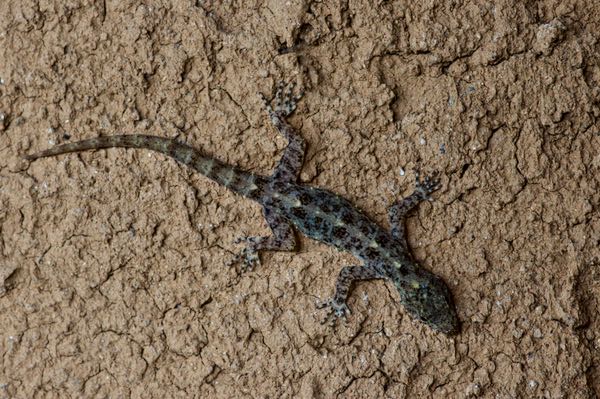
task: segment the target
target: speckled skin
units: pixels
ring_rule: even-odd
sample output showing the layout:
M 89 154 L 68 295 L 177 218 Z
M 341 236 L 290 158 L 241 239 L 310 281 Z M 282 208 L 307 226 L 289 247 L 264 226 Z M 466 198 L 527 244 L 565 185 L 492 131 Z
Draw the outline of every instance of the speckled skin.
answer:
M 406 242 L 403 222 L 407 213 L 439 187 L 439 180 L 426 177 L 422 181 L 416 173 L 416 189 L 412 195 L 396 202 L 389 209 L 391 231 L 387 231 L 376 224 L 344 198 L 327 190 L 297 183 L 304 156 L 304 141 L 285 120 L 292 113 L 300 96 L 292 97 L 293 86 L 279 85 L 276 95 L 274 108 L 263 97 L 271 122 L 289 142 L 281 159 L 272 176 L 266 177 L 243 171 L 214 159 L 202 155 L 190 146 L 168 139 L 154 136 L 134 135 L 101 137 L 62 145 L 25 157 L 29 160 L 71 152 L 117 147 L 150 149 L 166 154 L 235 192 L 258 202 L 263 206 L 264 216 L 274 235 L 263 237 L 249 237 L 241 239 L 248 244 L 234 261 L 242 260 L 247 270 L 259 263 L 259 252 L 265 250 L 294 250 L 296 243 L 294 227 L 306 236 L 350 252 L 363 262 L 363 266 L 345 266 L 340 272 L 336 282 L 335 293 L 331 299 L 317 304 L 319 308 L 328 307 L 326 320 L 333 322 L 337 317 L 345 317 L 350 312 L 346 302 L 350 287 L 356 281 L 372 279 L 390 279 L 398 290 L 401 302 L 408 313 L 437 331 L 449 334 L 458 333 L 459 323 L 449 289 L 441 279 L 422 268 L 413 260 Z

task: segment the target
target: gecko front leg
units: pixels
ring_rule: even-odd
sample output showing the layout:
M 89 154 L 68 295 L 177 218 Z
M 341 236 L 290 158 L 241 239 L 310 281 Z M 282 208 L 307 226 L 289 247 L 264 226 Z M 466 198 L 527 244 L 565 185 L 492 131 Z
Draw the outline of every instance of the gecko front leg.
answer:
M 391 235 L 402 245 L 404 249 L 408 250 L 406 239 L 404 221 L 406 215 L 418 205 L 422 201 L 431 199 L 430 194 L 440 188 L 440 181 L 436 174 L 430 176 L 426 176 L 421 181 L 418 169 L 415 173 L 415 189 L 413 193 L 407 197 L 396 201 L 389 207 L 388 212 L 389 221 L 391 226 Z
M 288 144 L 272 176 L 272 180 L 278 182 L 296 182 L 304 161 L 305 144 L 302 138 L 285 119 L 293 113 L 297 105 L 303 94 L 293 95 L 294 83 L 286 84 L 280 82 L 273 100 L 267 100 L 262 94 L 260 95 L 266 110 L 271 121 L 281 135 L 288 140 Z

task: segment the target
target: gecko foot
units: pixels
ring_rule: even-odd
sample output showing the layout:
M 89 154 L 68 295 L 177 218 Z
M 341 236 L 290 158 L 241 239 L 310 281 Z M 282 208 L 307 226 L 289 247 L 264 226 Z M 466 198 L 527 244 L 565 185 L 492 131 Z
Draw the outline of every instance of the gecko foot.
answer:
M 253 270 L 255 266 L 260 266 L 260 258 L 257 250 L 255 246 L 256 237 L 240 237 L 234 241 L 235 245 L 245 241 L 248 245 L 241 251 L 232 259 L 228 263 L 227 261 L 227 266 L 230 267 L 236 264 L 241 263 L 241 272 L 248 272 Z
M 298 101 L 302 98 L 303 94 L 301 91 L 298 95 L 293 95 L 295 84 L 294 82 L 287 83 L 283 82 L 280 82 L 277 87 L 276 93 L 273 99 L 267 99 L 263 94 L 259 94 L 270 117 L 274 115 L 281 117 L 286 117 L 293 113 L 296 108 Z
M 435 172 L 429 176 L 425 176 L 422 180 L 420 176 L 420 172 L 417 168 L 415 171 L 415 192 L 418 192 L 420 197 L 423 199 L 432 200 L 430 194 L 437 190 L 441 187 L 441 181 L 439 178 L 439 173 Z
M 321 325 L 327 323 L 331 326 L 335 325 L 336 319 L 342 318 L 347 322 L 347 316 L 351 314 L 351 312 L 349 308 L 345 302 L 339 302 L 334 299 L 335 298 L 331 298 L 323 301 L 319 300 L 316 303 L 317 309 L 322 309 L 327 308 L 325 316 L 321 321 Z

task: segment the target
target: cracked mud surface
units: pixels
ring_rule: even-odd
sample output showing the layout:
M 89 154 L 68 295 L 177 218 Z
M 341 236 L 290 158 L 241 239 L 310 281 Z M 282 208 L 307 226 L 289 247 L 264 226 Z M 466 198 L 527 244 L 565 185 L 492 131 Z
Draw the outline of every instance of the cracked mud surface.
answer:
M 600 56 L 600 5 L 584 1 L 522 3 L 444 2 L 419 6 L 409 2 L 345 2 L 271 1 L 248 4 L 184 1 L 116 2 L 8 0 L 0 5 L 0 397 L 373 397 L 593 397 L 600 393 L 600 219 L 598 212 L 600 197 Z M 270 127 L 256 92 L 268 92 L 282 78 L 296 79 L 307 92 L 291 122 L 309 143 L 302 181 L 341 193 L 385 225 L 387 205 L 397 196 L 411 192 L 414 168 L 444 171 L 443 188 L 408 220 L 409 242 L 418 261 L 450 283 L 462 323 L 462 333 L 449 339 L 406 317 L 392 286 L 379 281 L 356 285 L 351 296 L 352 318 L 334 329 L 319 323 L 322 314 L 314 308 L 315 299 L 330 296 L 340 267 L 356 262 L 351 256 L 303 238 L 299 254 L 268 253 L 259 268 L 242 276 L 223 266 L 237 249 L 234 238 L 268 231 L 258 205 L 239 198 L 159 154 L 132 150 L 109 150 L 44 159 L 29 165 L 18 157 L 63 141 L 119 133 L 146 133 L 179 138 L 224 161 L 268 175 L 285 144 Z

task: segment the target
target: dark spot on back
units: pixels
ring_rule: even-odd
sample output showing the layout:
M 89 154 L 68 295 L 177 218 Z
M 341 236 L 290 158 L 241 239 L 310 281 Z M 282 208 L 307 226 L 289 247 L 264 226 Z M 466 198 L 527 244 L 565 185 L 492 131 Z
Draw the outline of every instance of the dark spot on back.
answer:
M 320 216 L 315 216 L 313 219 L 313 224 L 316 230 L 323 233 L 326 229 L 326 224 L 323 218 L 319 217 Z
M 319 226 L 323 224 L 324 220 L 320 217 L 319 216 L 315 216 L 313 219 L 313 223 L 314 221 L 315 226 Z
M 372 231 L 372 230 L 370 225 L 366 223 L 361 223 L 359 226 L 360 231 L 366 236 L 369 237 Z
M 282 201 L 278 198 L 271 197 L 265 202 L 269 205 L 275 208 L 276 209 L 281 209 L 282 207 Z
M 339 239 L 343 239 L 347 237 L 348 233 L 347 229 L 343 226 L 335 226 L 333 229 L 332 234 L 335 238 Z
M 351 248 L 356 249 L 360 249 L 362 246 L 362 242 L 355 237 L 350 235 L 349 237 L 348 235 L 348 243 L 350 247 Z
M 341 216 L 342 217 L 340 217 L 343 223 L 347 225 L 353 225 L 354 223 L 354 218 L 351 212 L 347 210 L 343 211 L 342 210 Z
M 367 247 L 364 252 L 367 257 L 373 259 L 371 258 L 375 258 L 379 256 L 379 253 L 377 249 L 376 248 L 368 247 Z
M 302 207 L 295 207 L 291 209 L 291 211 L 292 215 L 298 219 L 302 220 L 306 219 L 306 212 L 304 208 Z
M 379 243 L 385 243 L 391 240 L 393 240 L 382 230 L 378 229 L 378 230 L 375 235 L 374 240 Z
M 306 205 L 311 203 L 311 198 L 307 193 L 303 192 L 301 192 L 298 196 L 298 198 L 303 205 Z

